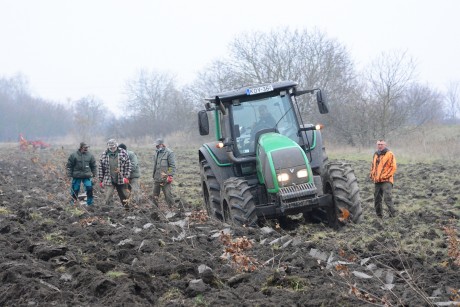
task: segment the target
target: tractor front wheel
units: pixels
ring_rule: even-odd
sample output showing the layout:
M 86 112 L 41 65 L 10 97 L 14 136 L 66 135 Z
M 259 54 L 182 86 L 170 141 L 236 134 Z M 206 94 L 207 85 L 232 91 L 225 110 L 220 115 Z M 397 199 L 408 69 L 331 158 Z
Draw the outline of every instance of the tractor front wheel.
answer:
M 225 181 L 221 196 L 222 200 L 222 210 L 224 213 L 224 221 L 237 226 L 244 226 L 253 227 L 257 226 L 258 216 L 257 218 L 256 208 L 253 196 L 251 192 L 251 188 L 248 184 L 247 181 L 239 178 L 232 177 Z
M 220 194 L 220 186 L 218 181 L 208 162 L 204 159 L 201 163 L 200 175 L 201 179 L 201 184 L 203 196 L 204 205 L 206 210 L 209 217 L 214 218 L 221 220 L 223 219 L 220 203 L 221 203 Z
M 349 164 L 340 162 L 330 162 L 324 166 L 323 183 L 324 194 L 333 194 L 333 202 L 329 208 L 327 208 L 327 216 L 329 225 L 334 228 L 338 228 L 349 222 L 359 223 L 362 219 L 362 210 L 358 184 L 354 171 Z

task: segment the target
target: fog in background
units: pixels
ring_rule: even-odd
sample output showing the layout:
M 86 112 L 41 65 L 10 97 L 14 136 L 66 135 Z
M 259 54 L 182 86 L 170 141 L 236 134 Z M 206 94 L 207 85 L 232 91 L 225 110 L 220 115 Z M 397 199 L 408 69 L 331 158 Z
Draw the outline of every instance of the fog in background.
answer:
M 381 4 L 369 1 L 292 1 L 281 8 L 278 1 L 235 1 L 225 5 L 210 1 L 131 1 L 0 1 L 0 35 L 3 41 L 0 51 L 0 141 L 16 141 L 20 132 L 29 138 L 54 139 L 71 136 L 75 140 L 92 140 L 111 137 L 128 138 L 141 142 L 144 138 L 182 134 L 198 135 L 195 112 L 203 107 L 203 97 L 215 92 L 255 83 L 289 80 L 298 81 L 301 88 L 321 88 L 328 94 L 331 113 L 321 117 L 310 99 L 301 100 L 301 107 L 307 121 L 327 123 L 327 136 L 336 142 L 357 146 L 368 146 L 378 137 L 393 138 L 430 125 L 459 124 L 460 43 L 455 32 L 460 26 L 456 13 L 460 8 L 458 1 L 387 1 Z

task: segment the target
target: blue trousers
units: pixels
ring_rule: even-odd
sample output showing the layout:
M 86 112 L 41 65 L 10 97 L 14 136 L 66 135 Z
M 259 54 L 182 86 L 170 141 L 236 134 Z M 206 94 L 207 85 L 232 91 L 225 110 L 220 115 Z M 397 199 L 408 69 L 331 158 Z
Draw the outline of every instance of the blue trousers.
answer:
M 87 197 L 87 204 L 92 206 L 93 202 L 93 190 L 91 178 L 74 178 L 72 179 L 71 190 L 71 194 L 72 198 L 76 201 L 78 198 L 78 196 L 80 189 L 82 182 L 84 186 L 86 191 Z

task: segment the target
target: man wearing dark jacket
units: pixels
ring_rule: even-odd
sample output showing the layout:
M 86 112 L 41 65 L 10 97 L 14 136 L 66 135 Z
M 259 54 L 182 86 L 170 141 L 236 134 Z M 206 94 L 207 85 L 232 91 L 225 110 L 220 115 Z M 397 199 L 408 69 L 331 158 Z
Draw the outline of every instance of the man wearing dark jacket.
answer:
M 91 178 L 96 177 L 96 161 L 94 156 L 90 153 L 88 151 L 89 146 L 86 143 L 82 142 L 80 144 L 80 148 L 69 156 L 66 166 L 67 172 L 68 177 L 72 177 L 71 189 L 71 193 L 72 199 L 71 203 L 74 204 L 78 200 L 78 196 L 82 182 L 85 187 L 86 192 L 87 196 L 87 205 L 93 205 L 93 191 L 92 182 Z

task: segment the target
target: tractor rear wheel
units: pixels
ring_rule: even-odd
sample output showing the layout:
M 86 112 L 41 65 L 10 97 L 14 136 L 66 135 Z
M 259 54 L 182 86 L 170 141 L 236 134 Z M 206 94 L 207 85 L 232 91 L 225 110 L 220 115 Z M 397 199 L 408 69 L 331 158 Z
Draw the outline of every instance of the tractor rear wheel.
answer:
M 202 160 L 201 163 L 200 175 L 201 177 L 201 184 L 205 208 L 209 217 L 214 218 L 221 220 L 223 219 L 220 203 L 221 203 L 220 194 L 220 187 L 219 183 L 216 178 L 216 177 L 209 164 L 206 160 Z
M 222 193 L 222 206 L 224 214 L 224 221 L 237 226 L 246 226 L 253 227 L 257 226 L 258 217 L 257 216 L 255 202 L 252 194 L 251 189 L 246 180 L 234 177 L 225 180 Z
M 333 194 L 333 202 L 330 207 L 327 208 L 327 216 L 329 225 L 334 228 L 338 228 L 350 221 L 358 224 L 362 219 L 362 210 L 358 184 L 354 171 L 349 164 L 340 162 L 329 162 L 325 167 L 323 177 L 323 184 L 324 194 Z

